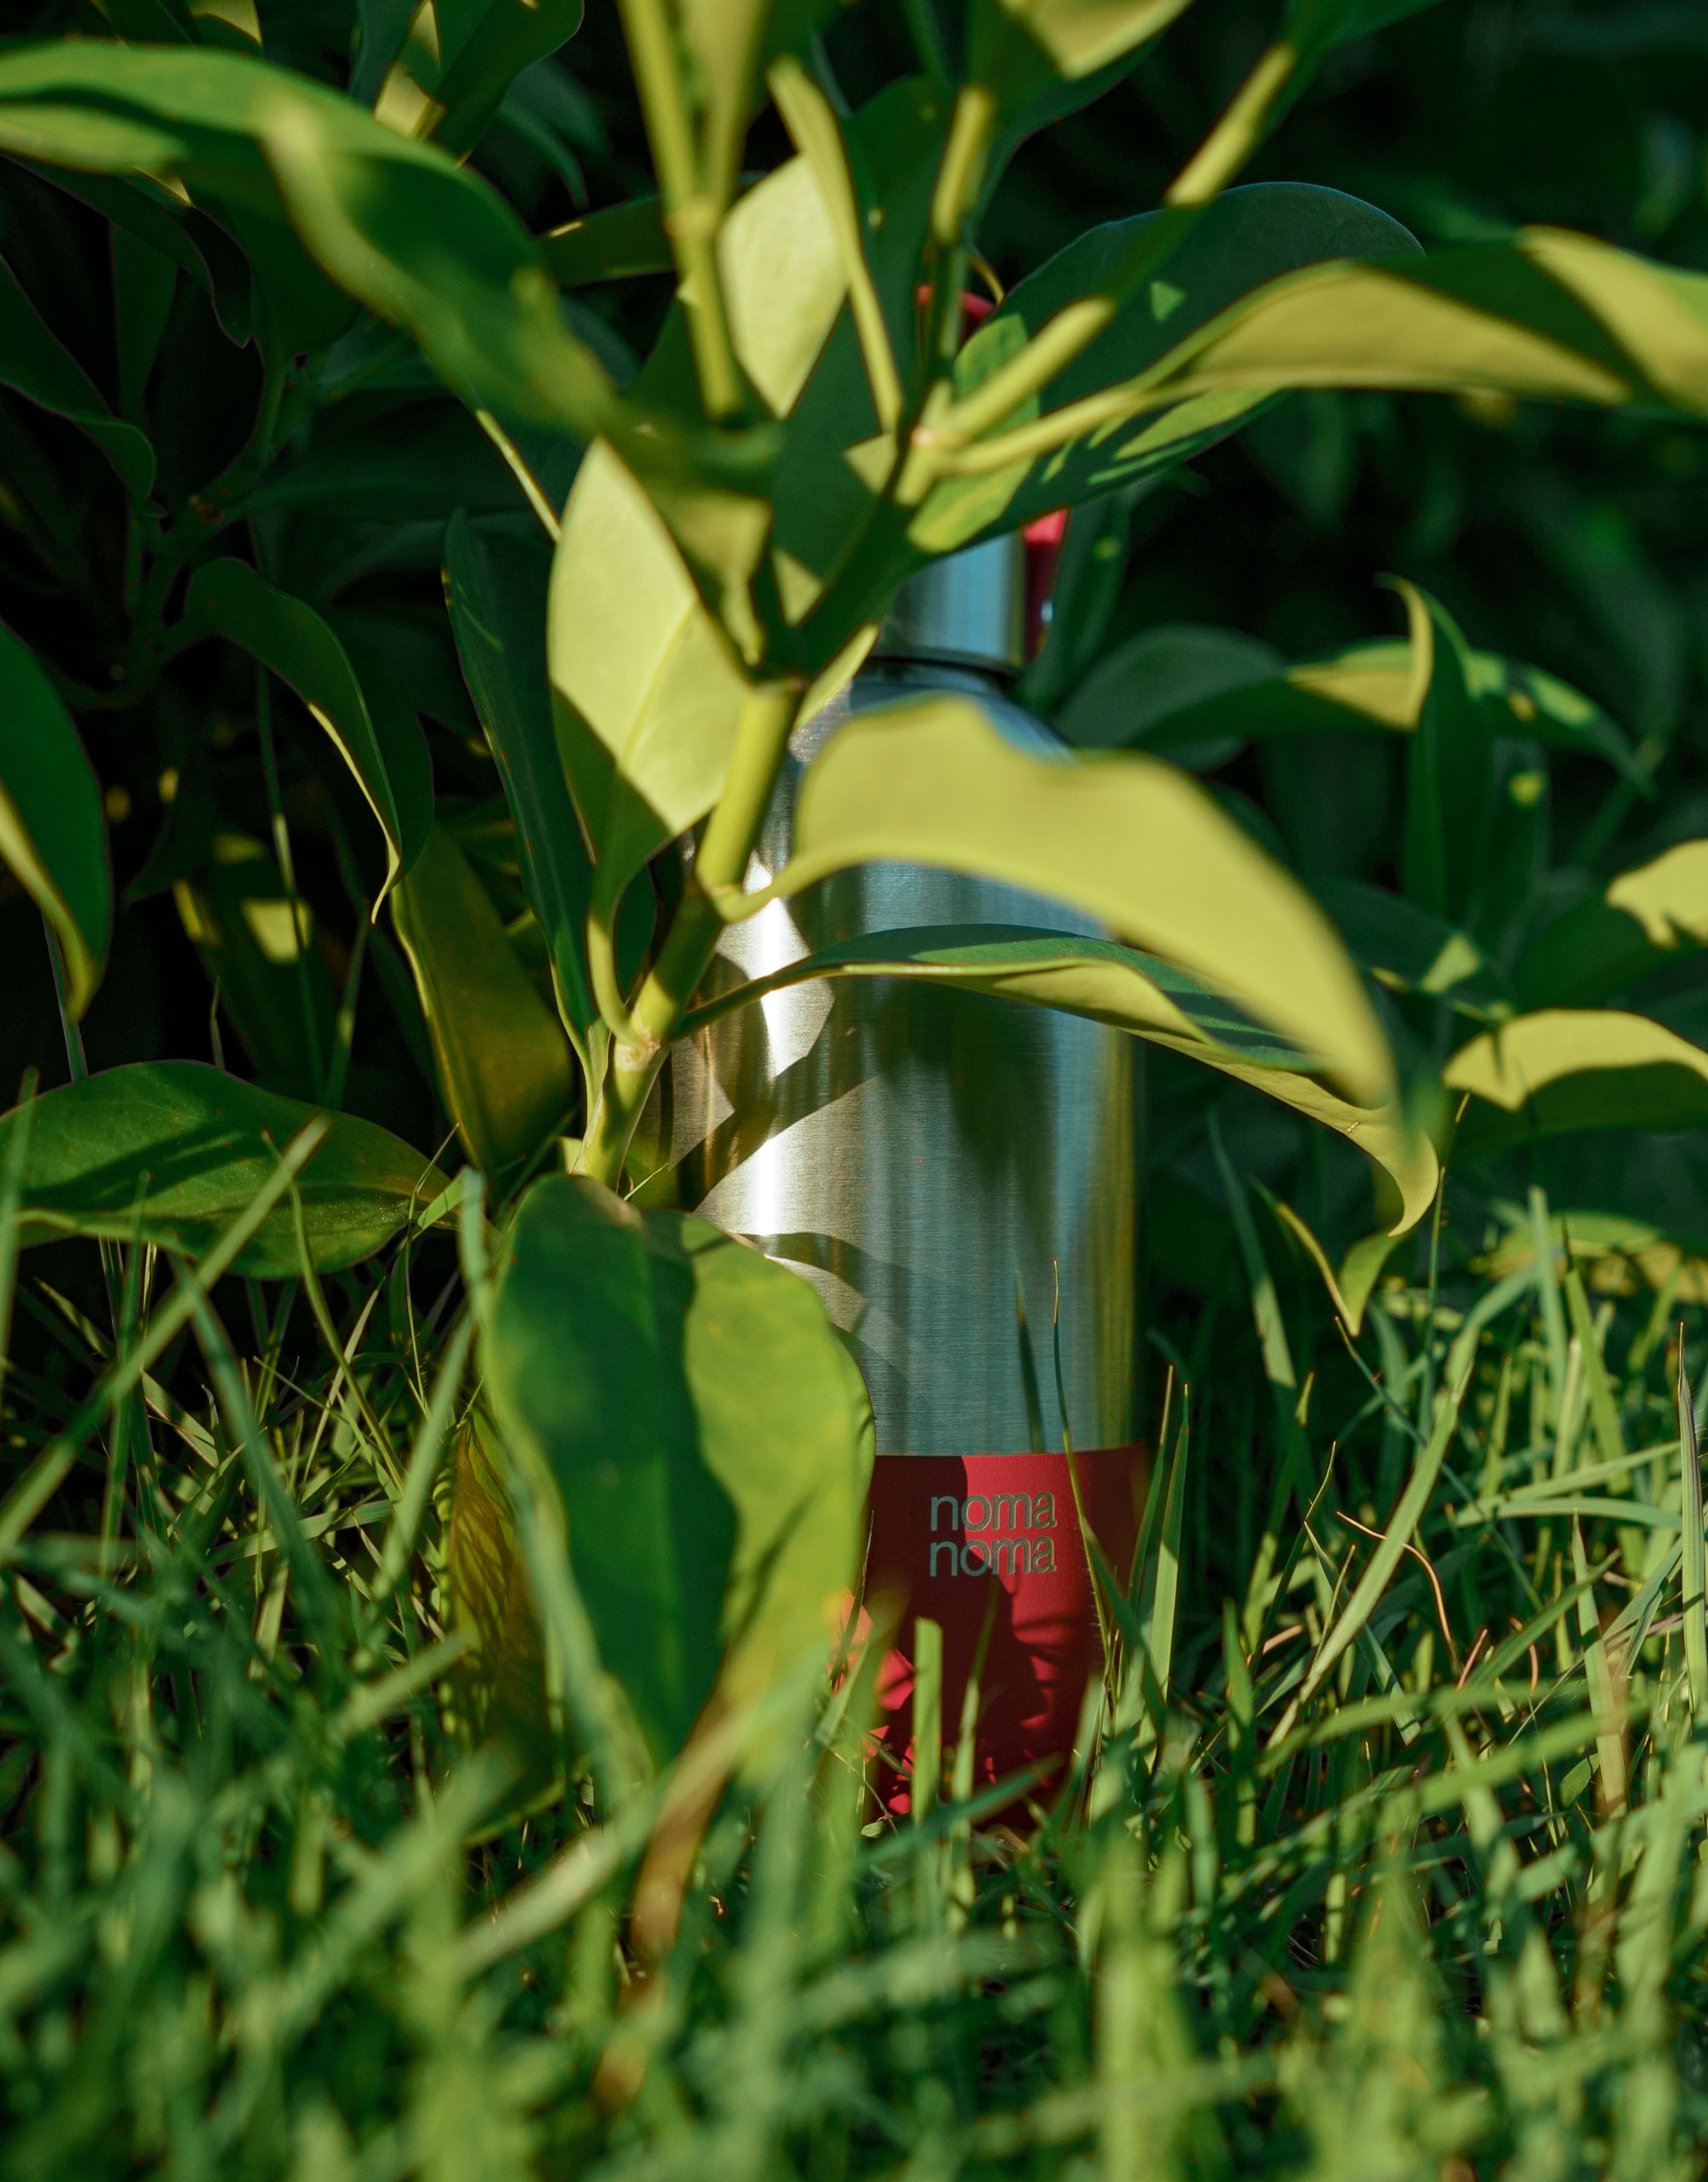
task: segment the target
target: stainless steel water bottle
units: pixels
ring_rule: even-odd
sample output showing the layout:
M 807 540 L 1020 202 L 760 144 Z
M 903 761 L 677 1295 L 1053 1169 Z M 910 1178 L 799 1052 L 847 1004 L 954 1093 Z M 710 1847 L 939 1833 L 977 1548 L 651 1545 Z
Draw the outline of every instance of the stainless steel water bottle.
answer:
M 1130 1551 L 1134 1491 L 1134 1171 L 1133 1041 L 1091 1021 L 907 980 L 862 978 L 798 984 L 717 1022 L 679 1050 L 670 1077 L 668 1128 L 684 1203 L 811 1280 L 851 1344 L 870 1391 L 878 1434 L 868 1598 L 886 1592 L 903 1610 L 886 1692 L 893 1753 L 905 1758 L 912 1630 L 922 1614 L 943 1628 L 946 1736 L 954 1740 L 966 1678 L 984 1633 L 977 1775 L 987 1780 L 1028 1763 L 1057 1764 L 1070 1746 L 1088 1675 L 1101 1664 L 1086 1559 L 1062 1448 L 1070 1433 L 1087 1505 L 1112 1561 Z M 1006 693 L 1022 660 L 1026 587 L 1025 547 L 1016 535 L 942 560 L 912 579 L 900 593 L 867 667 L 843 695 L 797 728 L 747 880 L 761 888 L 787 860 L 794 800 L 803 770 L 852 713 L 936 691 L 970 697 L 1003 737 L 1025 751 L 1069 762 L 1056 738 Z M 714 981 L 762 977 L 831 944 L 898 928 L 1003 926 L 1087 934 L 1097 928 L 1061 904 L 995 881 L 891 862 L 837 876 L 728 930 Z M 1058 1310 L 1062 1396 L 1058 1400 L 1051 1325 Z

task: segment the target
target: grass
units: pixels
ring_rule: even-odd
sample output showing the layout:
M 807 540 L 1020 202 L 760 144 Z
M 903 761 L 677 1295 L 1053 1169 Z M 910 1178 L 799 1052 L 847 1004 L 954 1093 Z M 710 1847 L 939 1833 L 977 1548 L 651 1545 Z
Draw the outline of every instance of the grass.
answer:
M 590 1786 L 518 1817 L 502 1758 L 460 1743 L 440 1544 L 469 1355 L 462 1296 L 446 1266 L 381 1265 L 330 1284 L 321 1310 L 293 1288 L 201 1287 L 142 1251 L 113 1253 L 108 1325 L 22 1264 L 8 1401 L 0 1636 L 0 2172 L 19 2177 L 291 2178 L 291 2182 L 892 2176 L 1431 2178 L 1667 2178 L 1700 2172 L 1708 2116 L 1701 1509 L 1689 1385 L 1708 1351 L 1678 1341 L 1672 1298 L 1592 1293 L 1539 1205 L 1483 1276 L 1461 1266 L 1381 1289 L 1355 1343 L 1302 1284 L 1260 1201 L 1246 1206 L 1258 1323 L 1207 1313 L 1186 1390 L 1176 1385 L 1134 1583 L 1105 1600 L 1115 1640 L 1106 1686 L 1090 1693 L 1075 1771 L 1023 1833 L 955 1791 L 971 1769 L 937 1750 L 941 1800 L 903 1825 L 873 1818 L 860 1772 L 872 1662 L 776 1692 L 763 1747 L 783 1755 L 723 1803 L 706 1837 L 668 1962 L 644 1979 L 625 1945 L 624 1910 L 663 1783 L 601 1809 Z M 46 1498 L 41 1467 L 83 1415 L 84 1450 Z

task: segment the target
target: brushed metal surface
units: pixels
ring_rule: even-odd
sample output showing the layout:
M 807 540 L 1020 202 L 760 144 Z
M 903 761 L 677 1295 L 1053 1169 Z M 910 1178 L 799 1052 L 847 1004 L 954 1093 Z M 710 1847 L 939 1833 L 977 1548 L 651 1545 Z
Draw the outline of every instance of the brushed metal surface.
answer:
M 918 571 L 901 586 L 879 634 L 873 659 L 938 663 L 1012 673 L 1024 664 L 1027 566 L 1024 537 L 1015 532 L 937 559 Z
M 1059 1265 L 1063 1376 L 1074 1444 L 1086 1448 L 1131 1439 L 1134 1300 L 1134 1042 L 1121 1033 L 1052 1011 L 885 979 L 797 986 L 722 1020 L 678 1049 L 669 1077 L 668 1126 L 685 1205 L 748 1238 L 813 1282 L 851 1343 L 872 1395 L 880 1454 L 929 1455 L 1017 1452 L 1063 1443 L 1051 1349 L 1051 1310 Z M 1090 933 L 1097 928 L 1058 903 L 996 883 L 891 863 L 838 877 L 729 931 L 713 978 L 731 983 L 781 967 L 823 945 L 878 931 L 933 924 L 1007 924 Z M 851 712 L 934 688 L 975 696 L 1001 732 L 1022 749 L 1058 751 L 1061 745 L 987 675 L 947 667 L 884 664 L 796 731 L 747 883 L 762 887 L 787 858 L 790 810 L 802 769 Z

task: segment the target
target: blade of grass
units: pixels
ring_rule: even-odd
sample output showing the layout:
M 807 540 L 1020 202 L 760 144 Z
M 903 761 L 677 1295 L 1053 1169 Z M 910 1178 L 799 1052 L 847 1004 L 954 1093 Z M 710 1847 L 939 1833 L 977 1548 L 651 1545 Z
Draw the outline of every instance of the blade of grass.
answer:
M 1686 1661 L 1692 1713 L 1699 1721 L 1708 1715 L 1708 1609 L 1705 1609 L 1705 1556 L 1703 1495 L 1696 1415 L 1686 1366 L 1684 1332 L 1682 1323 L 1679 1329 L 1677 1394 L 1681 1454 L 1683 1614 Z

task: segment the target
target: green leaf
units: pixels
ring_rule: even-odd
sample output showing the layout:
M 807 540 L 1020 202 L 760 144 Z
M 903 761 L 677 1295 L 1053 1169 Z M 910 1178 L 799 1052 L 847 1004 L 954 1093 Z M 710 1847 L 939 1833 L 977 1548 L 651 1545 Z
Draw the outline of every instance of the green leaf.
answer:
M 1373 1109 L 1352 1105 L 1312 1079 L 1312 1061 L 1267 1029 L 1239 1005 L 1158 958 L 1110 942 L 1018 927 L 979 927 L 888 930 L 820 950 L 778 972 L 741 986 L 690 1013 L 685 1032 L 788 986 L 826 977 L 878 977 L 937 983 L 1091 1017 L 1214 1068 L 1344 1135 L 1389 1173 L 1400 1193 L 1402 1227 L 1422 1216 L 1434 1198 L 1438 1172 L 1433 1149 L 1393 1104 Z
M 1394 1062 L 1356 971 L 1318 908 L 1187 776 L 1155 760 L 1123 755 L 1054 758 L 1029 755 L 1011 745 L 973 702 L 946 696 L 863 712 L 835 734 L 804 776 L 796 811 L 792 856 L 774 889 L 729 901 L 724 914 L 739 917 L 854 864 L 896 859 L 996 878 L 1061 899 L 1223 992 L 1307 1055 L 1360 1105 L 1379 1109 L 1394 1095 Z
M 575 34 L 582 20 L 583 0 L 491 0 L 471 32 L 453 53 L 445 53 L 446 66 L 433 94 L 442 116 L 427 133 L 447 152 L 461 156 L 474 149 L 496 114 L 513 80 L 524 69 L 552 54 Z
M 1335 47 L 1371 35 L 1435 3 L 1436 0 L 1289 0 L 1283 35 L 1306 64 L 1313 64 Z
M 177 640 L 180 648 L 217 634 L 239 645 L 293 688 L 337 746 L 381 828 L 387 850 L 387 876 L 380 899 L 412 866 L 425 841 L 433 815 L 430 766 L 418 722 L 388 688 L 380 704 L 371 709 L 349 656 L 336 634 L 308 604 L 268 584 L 248 564 L 228 558 L 205 564 L 193 575 Z
M 1448 997 L 1468 1011 L 1489 1011 L 1506 1005 L 1506 985 L 1473 939 L 1461 928 L 1400 896 L 1357 881 L 1324 881 L 1316 889 L 1352 955 L 1389 989 L 1436 998 Z
M 42 321 L 9 267 L 0 258 L 0 385 L 11 388 L 40 407 L 71 421 L 99 446 L 136 502 L 146 502 L 153 485 L 155 470 L 153 451 L 145 435 L 133 425 L 114 418 L 81 367 Z
M 107 172 L 156 171 L 180 180 L 230 213 L 272 224 L 288 244 L 287 219 L 327 274 L 378 315 L 413 334 L 447 383 L 476 407 L 589 437 L 616 418 L 614 396 L 602 366 L 561 324 L 553 285 L 532 242 L 498 194 L 437 147 L 384 127 L 358 105 L 304 78 L 237 54 L 68 40 L 0 54 L 0 147 L 28 142 L 36 156 Z M 169 133 L 182 152 L 168 162 L 136 136 L 136 130 Z M 46 120 L 61 116 L 57 149 L 44 145 Z M 114 136 L 111 122 L 130 125 L 131 141 Z M 259 230 L 245 226 L 245 246 L 256 246 Z
M 1218 764 L 1234 755 L 1239 744 L 1232 735 L 1209 734 L 1199 742 L 1161 739 L 1160 724 L 1239 689 L 1273 686 L 1284 673 L 1284 662 L 1272 646 L 1233 631 L 1183 624 L 1160 626 L 1141 631 L 1106 652 L 1073 690 L 1053 723 L 1068 743 L 1082 749 L 1168 748 L 1176 761 L 1195 769 Z
M 1256 672 L 1267 649 L 1234 632 L 1182 623 L 1130 638 L 1131 663 L 1115 668 L 1126 646 L 1107 655 L 1108 681 L 1087 698 L 1088 734 L 1072 726 L 1078 691 L 1058 723 L 1070 740 L 1140 749 L 1173 756 L 1260 741 L 1371 730 L 1411 734 L 1418 725 L 1428 687 L 1409 639 L 1356 645 L 1320 658 Z M 1458 655 L 1493 735 L 1522 738 L 1608 763 L 1647 795 L 1653 787 L 1616 724 L 1587 697 L 1544 671 L 1488 652 L 1465 651 Z M 1142 688 L 1131 733 L 1121 734 L 1118 705 Z M 1156 652 L 1140 648 L 1155 637 Z
M 568 288 L 672 271 L 674 261 L 663 225 L 662 199 L 655 194 L 605 208 L 568 223 L 539 237 L 539 246 L 543 258 L 559 283 Z
M 1304 1249 L 1321 1276 L 1335 1310 L 1354 1339 L 1360 1334 L 1364 1313 L 1376 1283 L 1398 1240 L 1398 1232 L 1382 1232 L 1360 1239 L 1349 1249 L 1337 1277 L 1319 1240 L 1289 1205 L 1270 1198 L 1273 1210 Z
M 1401 866 L 1403 890 L 1411 900 L 1437 917 L 1474 920 L 1476 892 L 1487 867 L 1495 811 L 1493 748 L 1486 714 L 1476 701 L 1467 651 L 1458 629 L 1436 601 L 1403 580 L 1398 584 L 1411 617 L 1412 669 L 1424 692 L 1417 724 L 1406 748 L 1407 779 Z
M 411 966 L 431 1036 L 441 1093 L 471 1160 L 489 1174 L 499 1174 L 531 1155 L 565 1119 L 573 1091 L 573 1058 L 562 1028 L 532 985 L 495 909 L 466 859 L 441 827 L 434 827 L 415 865 L 393 894 L 393 920 Z
M 1579 905 L 1544 928 L 1526 950 L 1515 972 L 1514 983 L 1526 1006 L 1594 1001 L 1634 983 L 1691 950 L 1708 944 L 1708 840 L 1679 842 L 1649 862 L 1616 876 L 1599 899 Z
M 1518 1017 L 1477 1038 L 1452 1055 L 1442 1076 L 1448 1090 L 1471 1093 L 1477 1100 L 1460 1126 L 1455 1149 L 1470 1159 L 1487 1157 L 1534 1139 L 1583 1130 L 1636 1128 L 1670 1132 L 1699 1128 L 1708 1121 L 1708 1054 L 1649 1018 L 1616 1011 L 1549 1009 Z
M 543 555 L 498 535 L 483 535 L 460 510 L 446 529 L 444 570 L 446 600 L 466 680 L 499 770 L 518 828 L 525 889 L 549 950 L 559 1010 L 572 1034 L 583 1041 L 596 1017 L 580 950 L 592 881 L 554 732 L 544 637 L 548 574 Z
M 967 345 L 968 352 L 1004 341 L 1016 325 L 1034 339 L 1064 311 L 1104 296 L 1117 307 L 1106 328 L 1046 387 L 1035 429 L 1046 433 L 1052 417 L 1123 379 L 1144 386 L 1189 336 L 1278 276 L 1325 259 L 1390 255 L 1417 248 L 1407 230 L 1380 210 L 1334 189 L 1275 182 L 1228 191 L 1201 213 L 1156 212 L 1092 229 L 1019 283 Z M 973 526 L 949 518 L 984 478 L 952 478 L 935 486 L 919 512 L 917 533 L 962 542 L 1093 498 L 1117 485 L 1181 462 L 1236 428 L 1275 390 L 1242 383 L 1190 394 L 1180 407 L 1149 418 L 1137 434 L 1118 441 L 1106 429 L 1091 429 L 1026 461 L 1001 509 Z
M 147 1243 L 196 1256 L 203 1254 L 276 1170 L 278 1152 L 317 1110 L 194 1062 L 156 1062 L 113 1069 L 52 1091 L 33 1103 L 24 1181 L 24 1240 L 34 1243 L 71 1233 Z M 445 1178 L 414 1149 L 374 1123 L 341 1114 L 323 1115 L 328 1132 L 298 1183 L 311 1254 L 321 1270 L 336 1270 L 370 1255 L 434 1202 L 446 1187 Z M 294 1216 L 288 1199 L 269 1215 L 235 1269 L 258 1277 L 291 1278 L 300 1271 Z M 21 1111 L 0 1116 L 0 1171 Z
M 968 16 L 968 75 L 995 94 L 1001 113 L 1012 114 L 1057 79 L 1077 80 L 1102 69 L 1158 35 L 1190 5 L 1190 0 L 974 0 Z
M 1169 423 L 1166 413 L 1130 441 L 1119 441 L 1119 425 L 1188 402 L 1231 402 L 1301 386 L 1372 387 L 1454 392 L 1483 391 L 1616 407 L 1635 401 L 1655 402 L 1694 414 L 1708 413 L 1708 276 L 1656 265 L 1582 235 L 1533 228 L 1514 241 L 1376 265 L 1339 262 L 1305 269 L 1255 290 L 1133 379 L 1082 403 L 1070 420 L 1120 443 L 1101 450 L 1106 463 L 1140 458 L 1149 432 Z M 982 463 L 994 468 L 1012 457 L 1001 435 L 979 450 Z
M 112 925 L 112 888 L 100 789 L 70 717 L 33 653 L 0 623 L 0 855 L 48 922 L 65 967 L 70 1009 L 80 1019 L 94 994 L 104 970 Z
M 658 1763 L 679 1750 L 714 1689 L 732 1703 L 756 1696 L 815 1648 L 826 1652 L 858 1560 L 871 1424 L 859 1378 L 811 1286 L 704 1221 L 673 1213 L 639 1213 L 586 1179 L 552 1178 L 535 1186 L 511 1227 L 481 1351 L 486 1387 L 501 1428 L 550 1471 L 567 1509 L 571 1560 L 607 1668 L 618 1681 Z
M 722 789 L 748 685 L 654 504 L 614 451 L 600 442 L 587 453 L 566 508 L 551 580 L 547 646 L 563 760 L 597 866 L 595 900 L 608 916 L 625 886 L 654 852 L 707 815 Z

